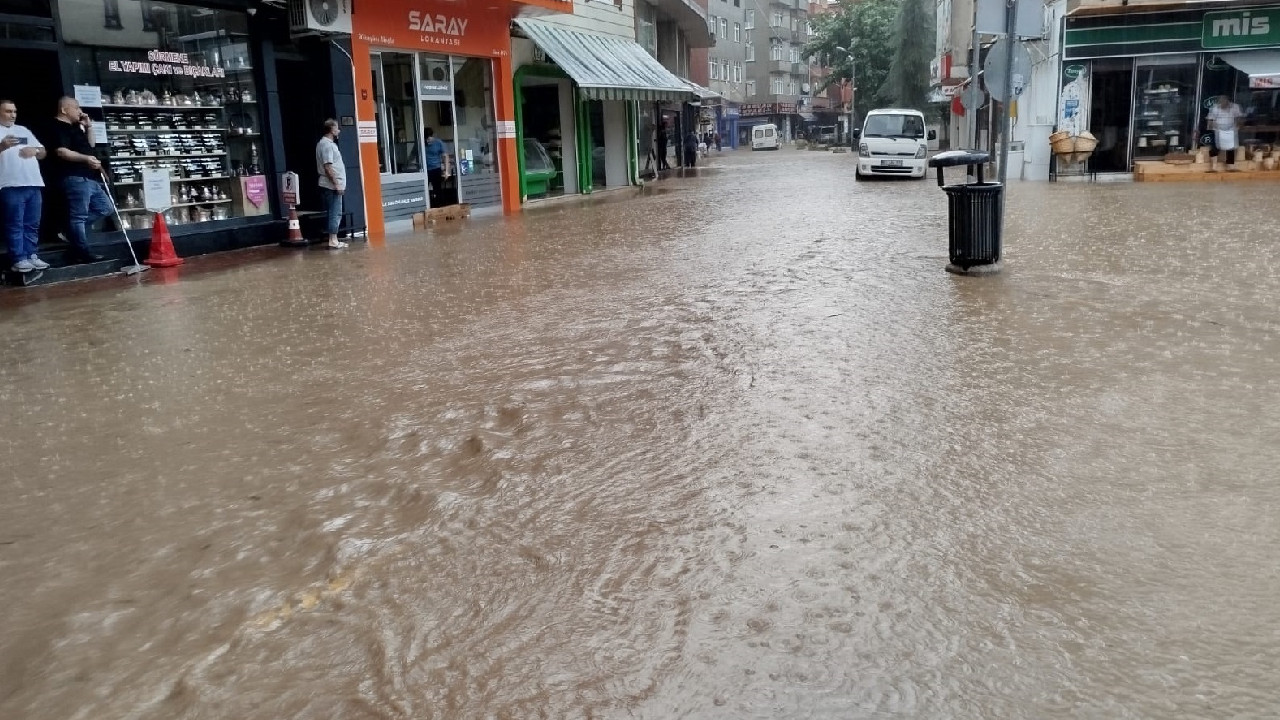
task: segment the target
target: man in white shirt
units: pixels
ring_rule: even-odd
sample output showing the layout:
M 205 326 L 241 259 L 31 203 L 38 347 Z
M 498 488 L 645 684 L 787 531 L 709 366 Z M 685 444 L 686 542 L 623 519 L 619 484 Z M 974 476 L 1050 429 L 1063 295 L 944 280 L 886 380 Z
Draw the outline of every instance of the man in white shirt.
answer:
M 1229 95 L 1223 94 L 1218 97 L 1218 103 L 1208 112 L 1209 125 L 1214 132 L 1214 141 L 1213 155 L 1216 159 L 1221 154 L 1225 154 L 1227 171 L 1235 171 L 1234 160 L 1235 150 L 1238 146 L 1238 121 L 1244 115 L 1239 105 L 1231 101 Z M 1210 172 L 1216 171 L 1215 167 L 1211 165 Z
M 346 242 L 339 241 L 337 235 L 340 225 L 343 207 L 343 197 L 346 187 L 346 177 L 345 166 L 339 150 L 335 142 L 340 133 L 339 123 L 333 119 L 327 119 L 324 124 L 325 131 L 316 148 L 316 159 L 320 191 L 327 211 L 326 230 L 328 237 L 327 248 L 340 249 L 349 246 Z
M 3 214 L 3 227 L 14 271 L 22 273 L 46 269 L 50 266 L 37 256 L 38 237 L 42 211 L 42 191 L 44 184 L 38 161 L 45 157 L 46 151 L 30 130 L 16 123 L 17 112 L 15 103 L 9 100 L 0 100 L 0 210 Z

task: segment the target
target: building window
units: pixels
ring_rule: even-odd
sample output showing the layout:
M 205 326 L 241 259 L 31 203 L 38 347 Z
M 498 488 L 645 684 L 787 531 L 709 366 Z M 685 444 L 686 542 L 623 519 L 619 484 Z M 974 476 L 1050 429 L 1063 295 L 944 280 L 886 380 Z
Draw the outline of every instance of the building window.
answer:
M 773 61 L 781 61 L 784 57 L 784 50 L 782 44 L 776 41 L 771 44 L 770 55 L 770 59 Z
M 792 46 L 790 49 L 789 58 L 790 56 L 790 62 L 795 63 L 800 63 L 800 49 L 796 47 Z
M 747 10 L 745 13 L 745 28 L 748 30 L 753 30 L 755 27 L 754 18 L 755 10 Z
M 784 82 L 782 78 L 778 77 L 771 78 L 771 90 L 773 95 L 780 95 L 784 94 Z
M 756 92 L 756 84 L 754 80 L 747 80 L 746 83 L 746 95 L 750 97 L 754 96 Z
M 733 25 L 734 42 L 742 43 L 742 27 L 740 23 L 736 22 Z
M 770 23 L 771 27 L 783 27 L 785 21 L 782 13 L 778 11 L 774 11 L 771 16 L 771 21 Z
M 741 61 L 735 61 L 733 65 L 733 82 L 738 83 L 742 82 L 743 76 L 743 65 Z
M 733 3 L 734 7 L 740 7 L 740 4 L 741 0 L 733 0 Z
M 715 60 L 711 59 L 709 62 L 709 77 L 712 79 L 716 79 L 716 72 L 717 64 Z
M 728 60 L 721 60 L 720 66 L 721 75 L 721 79 L 725 81 L 729 81 L 730 77 L 729 62 Z
M 814 34 L 813 26 L 811 21 L 806 21 L 806 34 L 809 36 L 815 35 Z
M 708 30 L 710 34 L 714 35 L 716 32 L 716 17 L 713 15 L 708 15 Z
M 748 44 L 745 48 L 745 60 L 748 62 L 754 62 L 756 58 L 755 57 L 755 50 L 754 45 Z
M 723 18 L 719 18 L 719 36 L 723 38 L 728 38 L 728 23 L 727 19 L 722 17 Z

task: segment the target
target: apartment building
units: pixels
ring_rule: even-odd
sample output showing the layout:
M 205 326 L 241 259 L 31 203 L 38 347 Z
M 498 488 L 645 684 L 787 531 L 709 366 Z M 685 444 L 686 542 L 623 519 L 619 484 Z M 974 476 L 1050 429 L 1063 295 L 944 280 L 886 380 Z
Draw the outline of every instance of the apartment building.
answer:
M 801 55 L 811 33 L 807 0 L 744 0 L 744 33 L 750 33 L 750 43 L 745 46 L 745 101 L 740 110 L 739 128 L 740 138 L 755 124 L 770 123 L 777 125 L 783 138 L 794 139 L 805 120 L 799 113 L 805 112 L 805 99 L 810 97 L 812 86 L 809 63 Z
M 715 45 L 706 52 L 708 87 L 719 96 L 714 112 L 715 124 L 725 146 L 737 148 L 738 144 L 738 123 L 741 105 L 748 100 L 746 62 L 752 38 L 746 22 L 747 5 L 751 5 L 751 0 L 705 0 L 707 4 L 708 29 L 715 38 Z

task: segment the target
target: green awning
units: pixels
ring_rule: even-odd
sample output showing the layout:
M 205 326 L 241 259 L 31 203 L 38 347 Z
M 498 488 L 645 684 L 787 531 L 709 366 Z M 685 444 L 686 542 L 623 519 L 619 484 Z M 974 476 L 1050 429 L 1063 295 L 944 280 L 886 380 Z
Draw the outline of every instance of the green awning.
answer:
M 599 100 L 620 100 L 654 102 L 687 100 L 694 96 L 692 88 L 682 80 L 671 73 L 639 45 L 633 41 L 618 37 L 596 35 L 569 30 L 548 22 L 518 17 L 515 22 L 542 51 L 574 80 L 588 98 Z

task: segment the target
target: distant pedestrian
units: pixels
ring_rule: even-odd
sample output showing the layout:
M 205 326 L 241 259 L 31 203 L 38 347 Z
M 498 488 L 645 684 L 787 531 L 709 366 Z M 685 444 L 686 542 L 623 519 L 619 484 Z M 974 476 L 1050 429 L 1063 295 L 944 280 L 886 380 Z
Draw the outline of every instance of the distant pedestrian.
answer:
M 722 139 L 721 135 L 718 131 L 714 133 L 714 142 L 717 152 L 722 152 Z
M 38 162 L 46 157 L 46 150 L 28 129 L 16 123 L 17 111 L 15 102 L 0 98 L 0 207 L 3 216 L 3 226 L 14 271 L 22 273 L 46 269 L 50 266 L 37 256 L 37 247 L 42 208 L 42 191 L 44 183 Z
M 1228 95 L 1224 94 L 1218 97 L 1218 102 L 1208 113 L 1209 124 L 1214 133 L 1214 140 L 1213 157 L 1216 158 L 1225 153 L 1226 170 L 1231 171 L 1236 171 L 1234 162 L 1235 150 L 1238 146 L 1238 121 L 1244 115 L 1239 105 L 1233 102 Z M 1211 166 L 1210 171 L 1216 171 L 1216 167 Z
M 697 134 L 690 129 L 684 140 L 684 166 L 687 168 L 695 167 L 698 151 L 699 142 Z
M 326 209 L 326 232 L 328 239 L 327 247 L 331 249 L 340 249 L 348 247 L 348 243 L 339 240 L 338 236 L 343 210 L 343 201 L 347 183 L 345 165 L 336 141 L 341 132 L 338 120 L 329 119 L 324 122 L 324 134 L 317 144 L 315 152 L 320 191 Z
M 105 259 L 90 250 L 87 238 L 88 227 L 94 222 L 113 214 L 113 205 L 103 184 L 102 164 L 94 151 L 94 130 L 92 121 L 72 96 L 59 99 L 56 121 L 47 147 L 52 160 L 47 166 L 53 177 L 65 194 L 68 212 L 67 240 L 73 245 L 67 256 L 81 262 L 97 262 Z
M 670 169 L 668 158 L 668 143 L 669 139 L 666 119 L 661 121 L 657 130 L 656 137 L 656 151 L 658 162 L 657 170 L 661 171 Z

